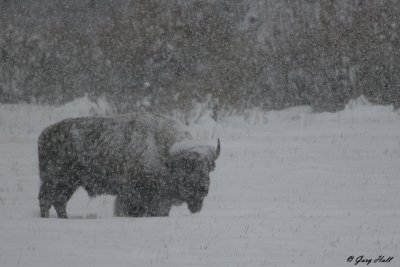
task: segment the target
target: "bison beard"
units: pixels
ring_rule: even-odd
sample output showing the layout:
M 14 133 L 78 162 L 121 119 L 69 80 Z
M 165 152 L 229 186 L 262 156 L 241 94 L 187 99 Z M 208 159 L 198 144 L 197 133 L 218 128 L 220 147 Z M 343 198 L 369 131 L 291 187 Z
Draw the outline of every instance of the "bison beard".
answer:
M 218 140 L 217 150 L 207 145 L 191 143 L 191 136 L 180 123 L 173 119 L 163 116 L 146 113 L 136 113 L 127 115 L 114 117 L 89 117 L 64 120 L 48 127 L 43 131 L 38 140 L 39 168 L 41 182 L 39 198 L 41 217 L 49 217 L 49 210 L 53 205 L 59 218 L 67 218 L 66 207 L 68 201 L 79 186 L 83 187 L 91 197 L 105 194 L 116 195 L 115 206 L 115 215 L 139 217 L 148 216 L 168 216 L 171 206 L 187 203 L 189 209 L 192 213 L 201 211 L 204 198 L 207 196 L 210 182 L 209 174 L 215 167 L 215 162 L 220 152 L 220 145 Z

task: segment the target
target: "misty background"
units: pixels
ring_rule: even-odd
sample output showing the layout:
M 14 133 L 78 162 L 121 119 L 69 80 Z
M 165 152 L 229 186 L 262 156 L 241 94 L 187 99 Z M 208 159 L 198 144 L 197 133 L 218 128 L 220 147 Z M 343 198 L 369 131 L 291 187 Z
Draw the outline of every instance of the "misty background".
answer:
M 46 1 L 0 0 L 0 103 L 17 103 L 60 104 L 85 95 L 94 99 L 105 97 L 119 112 L 128 112 L 142 106 L 164 112 L 178 109 L 189 110 L 196 102 L 206 102 L 216 110 L 241 110 L 256 107 L 268 110 L 300 105 L 311 105 L 315 111 L 339 111 L 351 99 L 363 95 L 373 103 L 393 104 L 395 108 L 400 107 L 400 38 L 399 34 L 400 2 L 393 0 L 347 1 L 317 0 L 246 0 L 176 0 L 164 1 L 156 0 L 116 1 L 106 0 Z

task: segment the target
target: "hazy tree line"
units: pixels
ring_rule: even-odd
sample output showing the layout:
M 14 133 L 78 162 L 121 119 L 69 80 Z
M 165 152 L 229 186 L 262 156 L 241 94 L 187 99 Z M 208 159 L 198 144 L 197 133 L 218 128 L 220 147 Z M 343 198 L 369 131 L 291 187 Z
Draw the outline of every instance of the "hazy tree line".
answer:
M 278 109 L 295 105 L 311 105 L 318 111 L 333 111 L 341 109 L 349 99 L 363 94 L 376 103 L 387 103 L 400 107 L 400 30 L 400 2 L 393 0 L 336 0 L 271 0 L 172 0 L 168 1 L 152 0 L 113 1 L 109 0 L 42 1 L 0 0 L 0 103 L 30 102 L 58 104 L 86 94 L 92 97 L 105 96 L 121 111 L 128 111 L 143 103 L 161 110 L 176 108 L 188 108 L 195 101 L 212 100 L 216 107 L 242 109 L 255 106 L 267 109 Z

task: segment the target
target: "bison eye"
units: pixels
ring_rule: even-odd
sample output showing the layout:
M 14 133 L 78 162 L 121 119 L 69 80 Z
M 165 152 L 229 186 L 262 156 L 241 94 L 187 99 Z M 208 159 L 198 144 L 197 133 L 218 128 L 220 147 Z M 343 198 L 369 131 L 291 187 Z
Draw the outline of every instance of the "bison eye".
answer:
M 198 193 L 200 193 L 202 195 L 207 195 L 208 193 L 208 188 L 205 186 L 203 186 L 198 189 Z
M 189 172 L 193 172 L 195 170 L 195 166 L 196 166 L 194 163 L 194 162 L 188 160 L 183 163 L 183 167 L 184 171 Z
M 215 163 L 213 163 L 215 162 L 211 163 L 208 165 L 208 169 L 211 171 L 213 171 L 215 168 Z
M 188 164 L 184 164 L 183 166 L 183 170 L 186 172 L 191 172 L 192 170 L 192 166 Z

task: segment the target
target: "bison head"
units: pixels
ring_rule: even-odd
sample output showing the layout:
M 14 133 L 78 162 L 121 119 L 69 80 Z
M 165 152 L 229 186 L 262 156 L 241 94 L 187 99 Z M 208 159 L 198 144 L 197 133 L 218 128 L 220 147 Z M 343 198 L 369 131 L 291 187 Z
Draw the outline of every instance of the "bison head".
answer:
M 209 174 L 215 167 L 215 162 L 220 153 L 220 143 L 218 139 L 218 144 L 216 150 L 214 147 L 186 141 L 175 144 L 171 150 L 171 158 L 167 165 L 174 181 L 175 192 L 174 193 L 175 197 L 181 202 L 186 202 L 191 213 L 195 213 L 201 210 L 204 198 L 208 195 L 210 182 Z

